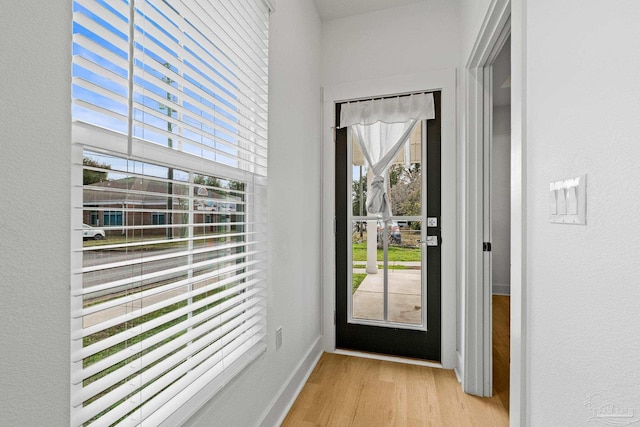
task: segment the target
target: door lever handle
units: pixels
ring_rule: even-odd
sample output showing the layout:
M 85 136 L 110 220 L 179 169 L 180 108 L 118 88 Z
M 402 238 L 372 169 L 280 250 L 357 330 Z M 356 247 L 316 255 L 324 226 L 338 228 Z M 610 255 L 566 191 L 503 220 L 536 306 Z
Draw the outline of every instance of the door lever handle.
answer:
M 426 243 L 428 247 L 429 246 L 438 246 L 438 236 L 426 236 L 428 237 L 424 240 L 419 240 L 418 243 L 422 244 Z

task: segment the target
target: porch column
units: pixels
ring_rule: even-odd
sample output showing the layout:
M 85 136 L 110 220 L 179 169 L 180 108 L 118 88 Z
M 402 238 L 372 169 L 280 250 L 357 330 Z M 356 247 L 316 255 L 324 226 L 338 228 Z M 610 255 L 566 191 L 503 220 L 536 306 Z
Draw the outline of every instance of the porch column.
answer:
M 366 274 L 378 274 L 377 261 L 377 220 L 367 220 L 367 255 Z M 367 169 L 367 194 L 370 194 L 371 183 L 373 180 L 374 174 L 369 166 Z

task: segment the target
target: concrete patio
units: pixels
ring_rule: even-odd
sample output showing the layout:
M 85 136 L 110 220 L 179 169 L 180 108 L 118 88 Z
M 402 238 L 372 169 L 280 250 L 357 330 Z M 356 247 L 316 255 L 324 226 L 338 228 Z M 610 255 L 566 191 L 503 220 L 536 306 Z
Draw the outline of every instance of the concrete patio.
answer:
M 412 324 L 420 324 L 422 311 L 421 284 L 421 270 L 399 270 L 389 269 L 388 274 L 389 280 L 388 321 Z M 378 274 L 368 274 L 353 295 L 353 317 L 358 319 L 383 320 L 383 297 L 384 277 L 383 270 L 379 269 Z M 354 269 L 354 273 L 358 272 L 365 273 L 364 269 Z

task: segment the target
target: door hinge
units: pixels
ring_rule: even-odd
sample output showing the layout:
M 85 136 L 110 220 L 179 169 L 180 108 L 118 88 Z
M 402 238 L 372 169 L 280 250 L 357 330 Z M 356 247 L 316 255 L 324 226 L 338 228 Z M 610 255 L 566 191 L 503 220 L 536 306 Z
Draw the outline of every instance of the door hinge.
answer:
M 492 247 L 491 242 L 483 242 L 483 252 L 490 252 L 492 251 Z
M 335 327 L 336 323 L 336 312 L 335 309 L 333 314 L 335 315 L 333 316 L 334 318 L 333 320 L 335 321 L 333 322 Z
M 333 234 L 336 235 L 337 233 L 337 220 L 335 216 L 333 219 Z

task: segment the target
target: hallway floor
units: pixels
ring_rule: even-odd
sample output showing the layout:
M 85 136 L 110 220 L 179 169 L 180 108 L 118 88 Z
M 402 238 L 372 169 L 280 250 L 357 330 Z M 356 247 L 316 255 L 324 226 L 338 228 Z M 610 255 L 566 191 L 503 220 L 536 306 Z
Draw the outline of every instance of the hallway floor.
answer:
M 495 427 L 508 426 L 509 344 L 509 297 L 493 296 L 494 310 L 494 397 L 482 398 L 465 394 L 457 380 L 453 371 L 328 353 L 323 354 L 282 425 L 290 427 L 309 426 L 399 426 L 462 426 Z

